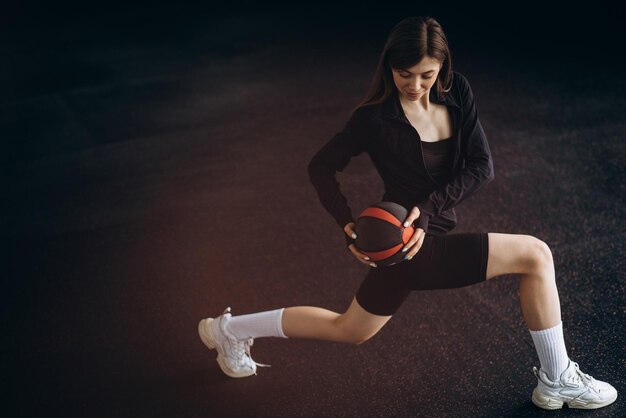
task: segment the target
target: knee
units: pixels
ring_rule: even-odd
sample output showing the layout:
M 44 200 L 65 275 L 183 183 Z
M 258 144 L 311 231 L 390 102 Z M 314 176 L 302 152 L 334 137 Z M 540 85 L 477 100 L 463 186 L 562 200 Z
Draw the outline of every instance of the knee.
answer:
M 376 334 L 364 335 L 360 335 L 356 334 L 358 335 L 352 335 L 349 340 L 349 343 L 357 345 L 360 345 L 364 343 L 373 337 Z
M 553 256 L 550 247 L 543 241 L 535 237 L 529 236 L 527 250 L 527 260 L 529 268 L 532 272 L 542 271 L 548 268 L 553 268 Z
M 369 332 L 357 331 L 346 329 L 343 334 L 346 342 L 350 344 L 360 345 L 371 339 L 378 331 Z
M 378 330 L 368 329 L 358 329 L 340 321 L 336 324 L 339 326 L 343 341 L 347 343 L 352 344 L 359 345 L 364 343 L 370 339 L 377 334 Z

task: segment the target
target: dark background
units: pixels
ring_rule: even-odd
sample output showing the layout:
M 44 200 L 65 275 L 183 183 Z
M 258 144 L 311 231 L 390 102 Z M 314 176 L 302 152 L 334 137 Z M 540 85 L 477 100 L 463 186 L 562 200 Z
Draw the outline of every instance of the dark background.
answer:
M 594 412 L 593 416 L 625 416 L 624 287 L 624 12 L 615 2 L 564 3 L 528 2 L 481 4 L 463 2 L 254 4 L 110 3 L 76 4 L 23 2 L 5 6 L 0 16 L 0 131 L 3 173 L 2 235 L 4 239 L 2 323 L 3 416 L 588 416 L 589 411 L 539 411 L 529 400 L 536 381 L 530 369 L 540 365 L 520 313 L 515 275 L 453 291 L 415 292 L 376 337 L 361 346 L 306 340 L 256 339 L 252 357 L 273 366 L 248 379 L 227 378 L 197 336 L 197 321 L 231 306 L 235 315 L 295 305 L 315 305 L 343 313 L 367 270 L 347 253 L 335 221 L 324 211 L 306 175 L 306 165 L 316 150 L 344 126 L 349 111 L 365 94 L 387 34 L 404 16 L 431 15 L 441 22 L 452 49 L 453 66 L 469 78 L 493 155 L 496 177 L 490 185 L 458 207 L 459 223 L 454 232 L 476 231 L 530 234 L 548 242 L 554 254 L 568 353 L 584 371 L 613 384 L 621 394 L 615 404 Z M 382 185 L 366 155 L 358 156 L 338 178 L 355 214 L 382 194 Z

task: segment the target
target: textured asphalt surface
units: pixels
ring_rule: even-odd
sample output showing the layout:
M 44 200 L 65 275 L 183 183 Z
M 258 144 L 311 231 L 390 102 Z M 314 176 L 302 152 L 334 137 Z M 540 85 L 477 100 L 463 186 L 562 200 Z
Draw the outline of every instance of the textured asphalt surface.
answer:
M 444 8 L 432 11 L 449 35 L 454 67 L 470 80 L 494 159 L 495 181 L 459 206 L 457 231 L 497 232 L 535 235 L 549 245 L 554 255 L 568 353 L 585 372 L 613 384 L 621 394 L 613 405 L 594 412 L 569 410 L 549 412 L 537 409 L 529 399 L 536 382 L 531 369 L 540 365 L 518 305 L 518 277 L 511 275 L 463 289 L 413 293 L 390 322 L 371 340 L 359 346 L 324 341 L 268 338 L 255 340 L 253 359 L 273 365 L 246 379 L 227 378 L 197 336 L 197 322 L 230 306 L 235 315 L 297 305 L 314 305 L 343 313 L 367 270 L 345 250 L 343 237 L 308 181 L 306 166 L 315 151 L 343 127 L 350 110 L 365 93 L 388 31 L 405 16 L 425 13 L 419 8 L 388 11 L 364 10 L 356 17 L 350 10 L 256 11 L 167 8 L 119 8 L 112 11 L 10 9 L 4 17 L 1 70 L 0 127 L 3 149 L 2 369 L 4 384 L 1 416 L 211 417 L 496 416 L 501 417 L 626 416 L 624 182 L 626 89 L 621 55 L 609 53 L 624 37 L 617 9 L 597 1 L 591 9 L 546 13 L 531 25 L 549 38 L 545 47 L 537 49 L 540 33 L 524 33 L 523 24 L 534 12 L 522 7 L 507 20 L 488 21 L 482 10 Z M 382 185 L 367 155 L 360 155 L 338 176 L 354 214 L 382 195 Z M 611 38 L 597 40 L 610 29 Z

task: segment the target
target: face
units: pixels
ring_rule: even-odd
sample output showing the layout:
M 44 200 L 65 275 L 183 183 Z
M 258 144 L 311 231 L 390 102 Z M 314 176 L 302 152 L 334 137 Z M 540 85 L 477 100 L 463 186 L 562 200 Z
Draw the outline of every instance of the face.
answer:
M 410 68 L 402 69 L 392 69 L 393 79 L 398 91 L 406 100 L 415 101 L 426 95 L 428 96 L 431 88 L 435 83 L 439 72 L 443 64 L 430 57 L 426 56 L 417 64 Z

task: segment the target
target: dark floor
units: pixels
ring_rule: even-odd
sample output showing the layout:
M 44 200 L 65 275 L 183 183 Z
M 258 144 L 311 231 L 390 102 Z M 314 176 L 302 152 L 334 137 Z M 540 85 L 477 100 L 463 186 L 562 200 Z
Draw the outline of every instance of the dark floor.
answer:
M 1 67 L 0 132 L 4 170 L 2 232 L 4 239 L 2 326 L 3 416 L 247 417 L 480 416 L 513 417 L 626 416 L 626 337 L 624 181 L 626 95 L 623 57 L 610 51 L 624 40 L 619 9 L 598 1 L 592 9 L 542 12 L 530 36 L 525 25 L 536 10 L 520 3 L 518 13 L 490 22 L 480 9 L 430 8 L 449 34 L 454 66 L 470 80 L 494 159 L 496 180 L 457 208 L 459 223 L 454 232 L 484 231 L 534 235 L 548 243 L 554 254 L 568 354 L 588 373 L 615 386 L 621 394 L 615 404 L 597 411 L 541 411 L 529 399 L 536 382 L 531 369 L 539 363 L 519 308 L 515 275 L 461 289 L 413 293 L 397 314 L 373 339 L 360 346 L 312 340 L 256 339 L 253 351 L 254 360 L 273 365 L 246 379 L 227 378 L 197 336 L 197 321 L 231 306 L 235 315 L 294 305 L 315 305 L 342 313 L 367 270 L 348 253 L 333 218 L 322 208 L 305 169 L 316 150 L 343 127 L 350 110 L 365 93 L 387 33 L 402 17 L 427 13 L 419 8 L 387 11 L 364 10 L 357 16 L 344 9 L 281 10 L 212 11 L 161 7 L 149 14 L 142 9 L 51 10 L 10 9 L 4 20 Z M 382 195 L 382 184 L 366 154 L 356 158 L 338 178 L 355 214 Z

